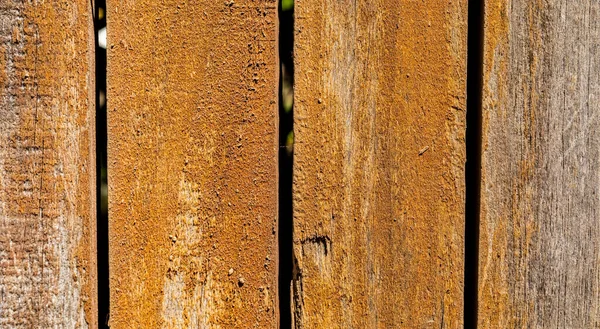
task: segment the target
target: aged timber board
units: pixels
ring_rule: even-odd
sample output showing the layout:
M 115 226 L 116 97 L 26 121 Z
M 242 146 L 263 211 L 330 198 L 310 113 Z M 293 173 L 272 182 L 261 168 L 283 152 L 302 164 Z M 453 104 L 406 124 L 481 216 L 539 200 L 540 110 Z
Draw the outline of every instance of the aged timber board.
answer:
M 600 3 L 596 1 L 513 1 L 491 0 L 485 2 L 483 109 L 482 203 L 480 233 L 479 298 L 479 328 L 600 328 L 600 126 L 598 119 L 600 112 Z
M 295 328 L 462 328 L 463 299 L 465 119 L 467 16 L 466 1 L 318 1 L 296 0 L 295 5 L 295 71 L 294 250 L 293 311 Z
M 197 1 L 125 1 L 109 0 L 107 6 L 108 56 L 108 152 L 111 328 L 277 328 L 277 293 L 277 110 L 278 65 L 277 60 L 277 4 L 275 0 Z
M 96 267 L 95 132 L 94 37 L 91 2 L 83 0 L 65 1 L 61 0 L 37 1 L 4 0 L 0 2 L 0 328 L 97 328 Z

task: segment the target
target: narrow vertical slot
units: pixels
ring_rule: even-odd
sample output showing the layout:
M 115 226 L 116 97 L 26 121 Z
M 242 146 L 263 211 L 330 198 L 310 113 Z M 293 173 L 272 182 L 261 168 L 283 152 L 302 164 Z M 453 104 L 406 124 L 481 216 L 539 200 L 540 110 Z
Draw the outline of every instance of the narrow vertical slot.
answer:
M 292 196 L 293 172 L 293 91 L 294 71 L 293 58 L 294 22 L 293 0 L 281 0 L 279 6 L 279 51 L 280 67 L 279 98 L 279 143 L 280 147 L 279 154 L 279 226 L 278 232 L 279 254 L 279 271 L 278 275 L 279 305 L 279 320 L 281 329 L 288 329 L 292 327 L 291 306 L 291 287 L 293 264 L 292 260 L 293 250 L 293 219 Z
M 465 177 L 466 181 L 465 239 L 464 309 L 464 329 L 476 329 L 478 320 L 478 276 L 479 254 L 479 235 L 481 191 L 482 139 L 482 100 L 483 66 L 484 9 L 483 0 L 469 0 L 468 5 L 467 85 L 467 100 L 466 161 Z
M 109 328 L 108 321 L 110 296 L 109 283 L 108 222 L 107 179 L 107 127 L 106 104 L 106 65 L 107 61 L 106 46 L 106 0 L 95 0 L 94 7 L 94 24 L 96 40 L 95 44 L 96 76 L 96 157 L 97 183 L 97 244 L 98 300 L 98 324 L 100 329 L 104 329 Z

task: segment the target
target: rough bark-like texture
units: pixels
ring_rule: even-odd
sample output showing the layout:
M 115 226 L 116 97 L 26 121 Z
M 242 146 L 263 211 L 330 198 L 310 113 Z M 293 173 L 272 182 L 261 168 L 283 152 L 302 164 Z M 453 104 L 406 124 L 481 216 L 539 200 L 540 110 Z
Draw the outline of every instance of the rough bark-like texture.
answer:
M 277 324 L 277 116 L 277 4 L 275 0 L 112 1 L 108 0 L 108 152 L 110 240 L 111 328 L 275 328 Z
M 598 121 L 600 88 L 600 2 L 592 0 L 568 1 L 486 0 L 485 17 L 483 111 L 482 206 L 480 232 L 479 328 L 600 328 L 600 125 Z
M 95 161 L 94 134 L 95 121 L 93 58 L 94 40 L 90 2 L 84 0 L 66 1 L 60 0 L 34 1 L 2 0 L 0 4 L 0 328 L 97 328 L 95 244 Z
M 294 252 L 296 265 L 293 284 L 293 310 L 296 328 L 462 328 L 463 299 L 464 197 L 466 58 L 466 1 L 398 1 L 394 0 L 356 1 L 297 0 L 295 5 L 296 19 L 295 143 L 294 184 Z

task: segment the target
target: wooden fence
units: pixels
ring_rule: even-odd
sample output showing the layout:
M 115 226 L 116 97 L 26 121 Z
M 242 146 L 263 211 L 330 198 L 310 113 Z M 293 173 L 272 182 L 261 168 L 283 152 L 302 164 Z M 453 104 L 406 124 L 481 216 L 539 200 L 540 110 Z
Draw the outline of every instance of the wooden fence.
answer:
M 483 1 L 295 0 L 292 16 L 275 0 L 106 0 L 106 5 L 83 0 L 0 0 L 0 328 L 441 328 L 600 328 L 600 1 L 487 0 Z M 293 162 L 283 159 L 282 92 L 281 61 L 294 73 Z M 105 8 L 107 29 L 106 123 L 99 101 L 99 45 L 95 36 Z M 102 214 L 101 173 L 104 124 L 107 128 L 108 220 Z M 293 38 L 293 59 L 283 48 Z M 294 26 L 289 36 L 280 26 Z

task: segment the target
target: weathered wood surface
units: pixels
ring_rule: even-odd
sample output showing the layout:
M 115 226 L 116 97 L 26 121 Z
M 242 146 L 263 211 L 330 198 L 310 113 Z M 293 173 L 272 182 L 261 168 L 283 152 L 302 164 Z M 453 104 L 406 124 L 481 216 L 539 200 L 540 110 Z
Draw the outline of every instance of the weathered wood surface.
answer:
M 111 328 L 277 328 L 277 110 L 278 67 L 277 62 L 277 4 L 276 0 L 196 1 L 162 1 L 148 0 L 129 2 L 109 0 L 107 5 L 108 57 L 108 150 L 110 245 Z
M 479 328 L 600 328 L 600 125 L 598 121 L 600 88 L 600 2 L 591 0 L 577 1 L 516 1 L 486 0 L 485 23 L 483 110 L 482 206 L 480 232 Z
M 319 1 L 297 0 L 295 4 L 296 20 L 295 70 L 294 252 L 296 265 L 293 286 L 293 309 L 296 328 L 462 328 L 463 300 L 464 197 L 466 58 L 466 1 Z
M 56 0 L 41 2 L 2 0 L 0 4 L 0 328 L 97 328 L 95 241 L 95 158 L 94 137 L 95 117 L 93 60 L 94 40 L 90 2 L 83 0 L 68 1 Z

